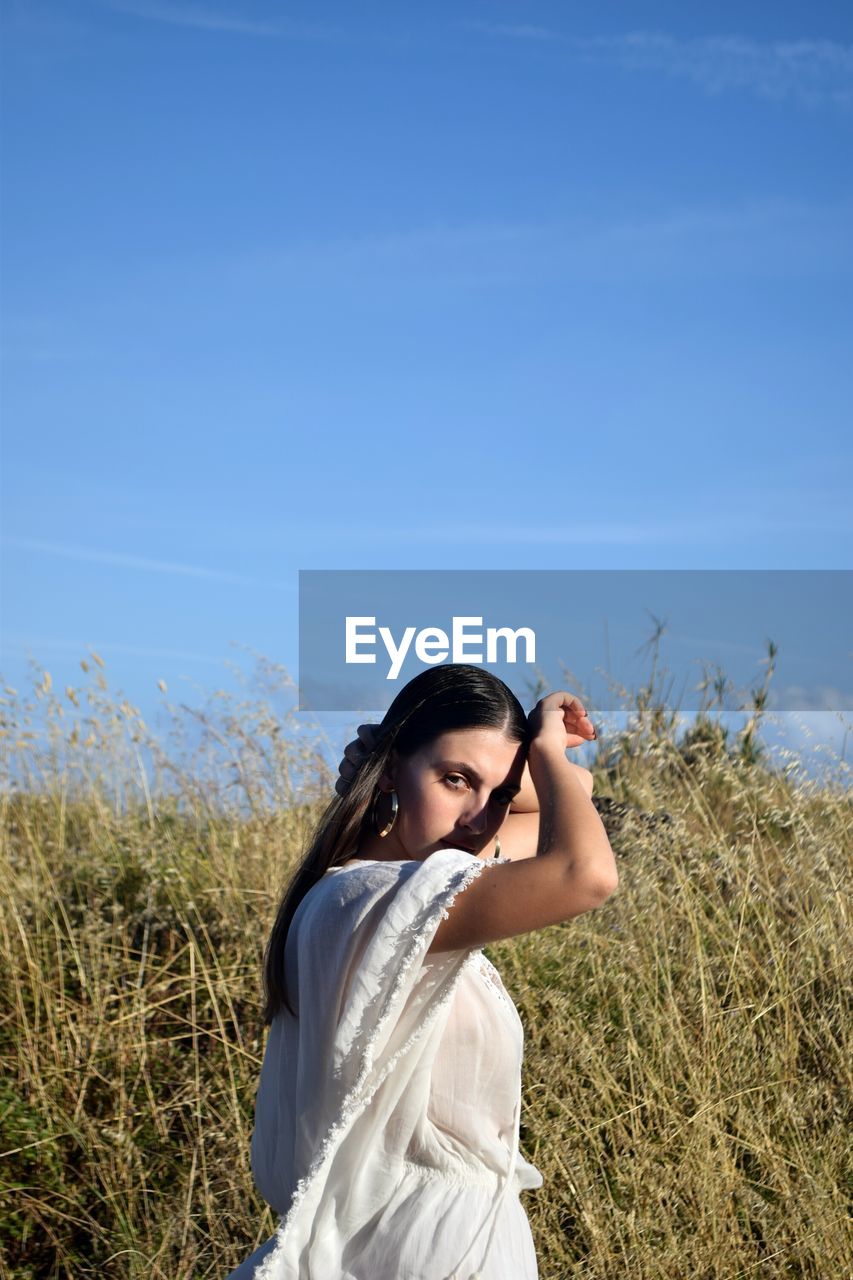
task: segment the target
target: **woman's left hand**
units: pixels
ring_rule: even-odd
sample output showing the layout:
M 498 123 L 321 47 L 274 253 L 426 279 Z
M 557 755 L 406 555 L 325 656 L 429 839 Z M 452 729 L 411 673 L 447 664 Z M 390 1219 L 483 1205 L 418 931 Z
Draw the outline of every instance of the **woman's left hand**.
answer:
M 335 789 L 338 795 L 342 796 L 346 794 L 352 780 L 364 761 L 374 748 L 378 732 L 381 727 L 377 724 L 364 724 L 357 727 L 358 737 L 346 746 L 343 757 L 339 764 L 339 776 L 335 784 Z

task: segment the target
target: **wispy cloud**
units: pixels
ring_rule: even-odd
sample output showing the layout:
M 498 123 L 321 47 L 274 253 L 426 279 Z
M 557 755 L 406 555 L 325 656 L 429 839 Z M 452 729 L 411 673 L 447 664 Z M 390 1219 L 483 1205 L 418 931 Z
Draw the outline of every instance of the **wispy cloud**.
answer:
M 192 565 L 88 548 L 77 547 L 30 538 L 4 535 L 0 540 L 5 546 L 69 559 L 82 562 L 102 564 L 127 569 L 186 576 L 243 586 L 271 588 L 281 590 L 296 590 L 295 584 L 261 582 L 250 578 L 200 566 Z
M 92 650 L 102 657 L 113 654 L 156 658 L 160 659 L 212 664 L 222 667 L 228 661 L 224 657 L 190 651 L 165 648 L 128 645 L 101 639 L 85 641 L 25 636 L 15 633 L 4 632 L 0 638 L 0 648 L 4 654 L 15 652 L 30 656 L 40 655 L 45 653 L 66 654 L 78 657 L 85 656 Z
M 525 40 L 551 42 L 563 38 L 555 30 L 535 24 L 492 24 L 480 22 L 469 22 L 462 25 L 521 40 Z
M 374 285 L 385 279 L 395 288 L 420 283 L 428 289 L 458 288 L 460 281 L 485 286 L 511 284 L 539 277 L 625 281 L 638 277 L 704 279 L 729 274 L 750 278 L 773 277 L 787 278 L 829 271 L 835 276 L 849 270 L 853 262 L 849 230 L 853 207 L 849 201 L 822 206 L 799 201 L 764 200 L 727 205 L 674 209 L 644 218 L 580 218 L 558 222 L 492 223 L 414 227 L 409 230 L 294 243 L 284 248 L 253 248 L 220 265 L 241 283 L 278 288 L 283 283 L 333 287 L 369 280 Z
M 395 542 L 431 544 L 437 542 L 472 545 L 525 545 L 529 546 L 562 545 L 624 545 L 663 541 L 671 535 L 665 527 L 657 528 L 650 524 L 621 522 L 584 524 L 570 527 L 498 524 L 486 523 L 479 525 L 462 524 L 452 521 L 430 526 L 383 527 L 381 533 L 382 540 L 390 538 Z M 358 530 L 351 536 L 358 537 Z
M 278 18 L 272 20 L 250 17 L 233 6 L 229 8 L 160 2 L 156 0 L 102 0 L 106 7 L 114 11 L 145 20 L 204 31 L 236 34 L 270 38 L 301 39 L 318 39 L 333 38 L 340 33 L 336 28 L 296 22 Z
M 772 711 L 785 711 L 838 712 L 853 711 L 853 693 L 832 685 L 818 684 L 811 687 L 799 685 L 787 685 L 777 690 L 770 689 L 768 693 L 768 709 Z
M 853 105 L 853 46 L 826 39 L 762 42 L 730 34 L 681 39 L 663 32 L 639 31 L 599 37 L 578 37 L 552 28 L 524 25 L 473 23 L 465 24 L 494 35 L 526 42 L 549 42 L 564 49 L 569 56 L 595 63 L 686 78 L 708 93 L 717 94 L 731 90 L 743 90 L 768 99 L 793 98 L 809 104 L 830 103 L 847 109 Z
M 744 536 L 768 538 L 784 533 L 842 533 L 850 530 L 849 509 L 842 507 L 815 512 L 814 516 L 799 512 L 795 517 L 761 509 L 757 507 L 743 515 L 715 508 L 694 516 L 661 521 L 646 520 L 578 523 L 571 526 L 499 523 L 465 524 L 450 519 L 433 526 L 382 526 L 381 531 L 362 529 L 339 530 L 350 542 L 375 541 L 431 545 L 442 543 L 491 546 L 617 546 L 707 544 L 741 544 Z
M 815 103 L 826 101 L 848 108 L 853 102 L 853 46 L 827 40 L 803 40 L 792 42 L 759 43 L 734 36 L 707 37 L 684 42 L 665 34 L 639 32 L 625 35 L 615 40 L 581 41 L 580 50 L 592 57 L 599 55 L 628 67 L 686 77 L 713 95 L 732 89 L 745 89 L 763 97 L 777 99 L 792 97 Z

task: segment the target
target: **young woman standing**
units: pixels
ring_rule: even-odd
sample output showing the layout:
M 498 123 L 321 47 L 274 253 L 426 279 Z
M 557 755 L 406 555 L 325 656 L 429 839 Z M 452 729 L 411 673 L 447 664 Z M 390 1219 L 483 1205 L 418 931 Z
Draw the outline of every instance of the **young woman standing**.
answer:
M 496 971 L 480 951 L 484 944 L 559 923 L 601 905 L 618 885 L 608 837 L 591 801 L 591 775 L 568 760 L 566 751 L 596 736 L 579 699 L 566 692 L 549 694 L 527 716 L 510 688 L 482 667 L 446 664 L 424 670 L 399 692 L 380 725 L 347 748 L 337 790 L 281 903 L 265 956 L 266 1020 L 271 1024 L 257 1098 L 251 1158 L 257 1187 L 282 1219 L 278 1231 L 228 1278 L 243 1280 L 536 1280 L 535 1247 L 518 1191 L 542 1186 L 541 1174 L 518 1153 L 523 1037 L 521 1021 Z

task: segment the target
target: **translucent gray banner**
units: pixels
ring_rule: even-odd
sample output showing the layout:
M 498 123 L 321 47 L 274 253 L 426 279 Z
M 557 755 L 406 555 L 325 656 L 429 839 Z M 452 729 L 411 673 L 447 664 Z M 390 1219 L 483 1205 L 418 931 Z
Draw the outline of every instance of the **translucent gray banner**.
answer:
M 768 710 L 853 710 L 851 670 L 851 571 L 840 570 L 302 570 L 299 575 L 299 709 L 383 711 L 403 685 L 426 666 L 447 660 L 485 666 L 506 681 L 526 705 L 537 688 L 581 691 L 599 712 L 625 706 L 625 694 L 654 682 L 660 702 L 688 712 L 713 704 L 725 710 L 741 710 L 753 692 L 765 687 Z

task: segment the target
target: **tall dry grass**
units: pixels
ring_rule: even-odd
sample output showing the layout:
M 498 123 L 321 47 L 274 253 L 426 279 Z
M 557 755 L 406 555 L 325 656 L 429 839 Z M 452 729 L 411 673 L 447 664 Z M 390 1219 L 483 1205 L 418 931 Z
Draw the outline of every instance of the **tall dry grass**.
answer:
M 544 1279 L 848 1277 L 853 1268 L 845 1188 L 849 1190 L 850 964 L 845 893 L 852 828 L 846 768 L 815 782 L 790 757 L 786 769 L 768 768 L 760 747 L 761 694 L 750 725 L 733 742 L 709 713 L 685 737 L 650 685 L 636 696 L 629 728 L 604 740 L 596 768 L 596 795 L 619 861 L 621 887 L 602 909 L 567 924 L 490 948 L 527 1028 L 522 1147 L 543 1172 L 545 1187 L 525 1196 Z M 279 891 L 331 783 L 316 743 L 267 700 L 212 703 L 204 713 L 175 714 L 170 749 L 158 748 L 134 708 L 114 697 L 96 665 L 87 688 L 55 692 L 43 674 L 30 701 L 7 692 L 4 708 L 5 778 L 0 879 L 2 946 L 0 1276 L 147 1279 L 221 1278 L 275 1228 L 252 1186 L 247 1149 L 264 1038 L 258 1017 L 260 957 Z

